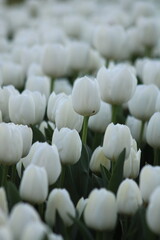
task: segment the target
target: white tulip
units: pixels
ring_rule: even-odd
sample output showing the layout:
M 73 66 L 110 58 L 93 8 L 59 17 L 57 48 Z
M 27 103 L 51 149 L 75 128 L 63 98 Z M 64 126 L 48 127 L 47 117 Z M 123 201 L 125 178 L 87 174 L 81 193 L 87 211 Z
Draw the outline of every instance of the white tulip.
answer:
M 18 125 L 19 127 L 20 132 L 21 132 L 23 143 L 23 150 L 22 157 L 25 157 L 29 152 L 30 148 L 32 144 L 33 134 L 32 129 L 26 125 Z
M 28 240 L 30 239 L 39 240 L 43 239 L 44 236 L 48 234 L 47 233 L 49 230 L 46 225 L 40 222 L 30 222 L 32 223 L 28 224 L 27 225 L 24 229 L 24 231 L 23 231 L 21 240 Z
M 131 134 L 129 129 L 126 125 L 118 124 L 114 125 L 113 123 L 110 123 L 106 129 L 103 142 L 103 149 L 105 156 L 111 160 L 116 161 L 119 156 L 121 152 L 125 149 L 126 149 L 126 158 L 129 156 L 131 147 Z
M 73 107 L 72 102 L 71 96 L 68 96 L 70 97 L 64 99 L 64 101 L 59 102 L 58 106 L 57 107 L 55 118 L 55 123 L 57 128 L 60 129 L 64 127 L 72 129 L 76 129 L 79 133 L 81 131 L 83 122 L 83 117 L 74 111 Z
M 160 121 L 160 112 L 155 112 L 150 119 L 147 126 L 146 135 L 146 139 L 148 144 L 154 148 L 160 148 L 160 141 L 159 143 L 160 135 L 159 123 Z
M 48 192 L 48 181 L 47 174 L 45 168 L 36 166 L 32 164 L 25 169 L 23 175 L 20 185 L 20 194 L 21 198 L 27 201 L 40 204 L 41 203 L 42 203 L 46 200 Z M 41 183 L 41 184 L 38 183 L 42 182 Z
M 18 203 L 13 207 L 11 212 L 10 215 L 8 222 L 9 228 L 10 228 L 13 235 L 14 239 L 22 239 L 22 235 L 24 230 L 27 226 L 27 225 L 35 222 L 39 222 L 40 220 L 40 218 L 36 210 L 30 205 L 26 203 Z
M 101 67 L 97 74 L 97 78 L 100 88 L 100 89 L 102 100 L 108 103 L 118 105 L 125 103 L 129 100 L 130 100 L 134 93 L 136 88 L 137 82 L 137 80 L 135 76 L 130 70 L 130 68 L 126 66 L 119 65 L 107 70 L 105 67 Z
M 120 185 L 117 192 L 117 204 L 118 212 L 122 214 L 131 215 L 133 215 L 142 204 L 142 198 L 141 193 L 136 183 L 136 182 L 131 179 L 125 179 Z
M 82 143 L 80 137 L 78 133 L 75 129 L 72 130 L 68 128 L 61 128 L 59 132 L 58 129 L 55 129 L 53 135 L 52 140 L 52 144 L 55 144 L 57 147 L 59 153 L 60 159 L 63 164 L 74 164 L 80 159 L 82 147 Z
M 82 213 L 83 213 L 88 201 L 88 199 L 83 199 L 85 198 L 81 197 L 78 202 L 76 206 L 76 209 L 78 213 L 79 219 L 81 217 Z
M 46 221 L 51 227 L 55 225 L 56 217 L 56 210 L 63 221 L 66 226 L 71 226 L 73 222 L 71 218 L 70 219 L 69 214 L 73 217 L 75 217 L 75 208 L 71 200 L 68 192 L 64 189 L 54 189 L 50 192 L 49 197 L 47 203 L 47 205 L 45 215 L 45 219 Z
M 158 166 L 154 167 L 150 165 L 147 165 L 143 167 L 140 173 L 140 179 L 139 184 L 143 200 L 146 202 L 148 202 L 151 195 L 152 194 L 156 187 L 160 186 L 160 167 Z
M 95 114 L 99 111 L 100 107 L 100 94 L 98 85 L 97 81 L 92 79 L 85 76 L 86 77 L 78 78 L 74 83 L 72 93 L 72 101 L 74 110 L 81 115 L 86 116 L 90 116 Z
M 130 112 L 134 117 L 144 121 L 147 121 L 152 116 L 155 111 L 155 107 L 156 101 L 159 91 L 158 87 L 157 87 L 154 85 L 138 85 L 134 94 L 130 101 L 128 103 L 129 110 Z
M 87 204 L 84 211 L 84 220 L 87 226 L 96 230 L 102 231 L 107 230 L 112 230 L 115 228 L 117 219 L 117 208 L 116 201 L 115 197 L 113 193 L 102 188 L 103 189 L 93 189 L 88 198 Z M 97 220 L 98 218 L 98 222 Z
M 7 223 L 6 226 L 0 226 L 0 239 L 3 240 L 13 240 L 12 233 L 8 226 L 7 227 Z
M 70 95 L 72 91 L 72 86 L 68 80 L 64 78 L 59 78 L 55 80 L 54 83 L 54 92 L 57 94 L 61 93 L 65 93 L 66 95 Z
M 7 217 L 8 214 L 8 205 L 5 189 L 2 187 L 0 187 L 0 208 Z

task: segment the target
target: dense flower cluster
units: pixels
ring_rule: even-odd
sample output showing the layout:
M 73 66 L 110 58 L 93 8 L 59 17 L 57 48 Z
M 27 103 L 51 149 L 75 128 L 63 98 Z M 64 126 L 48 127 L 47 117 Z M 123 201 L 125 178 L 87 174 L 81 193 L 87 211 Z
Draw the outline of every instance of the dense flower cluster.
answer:
M 52 0 L 27 0 L 19 4 L 8 5 L 8 1 L 2 0 L 0 4 L 0 239 L 11 240 L 67 240 L 72 239 L 101 240 L 105 239 L 128 240 L 137 239 L 158 240 L 160 236 L 160 111 L 160 5 L 158 1 L 136 0 L 117 0 L 113 1 L 93 0 L 85 0 L 81 1 L 73 0 L 64 1 Z

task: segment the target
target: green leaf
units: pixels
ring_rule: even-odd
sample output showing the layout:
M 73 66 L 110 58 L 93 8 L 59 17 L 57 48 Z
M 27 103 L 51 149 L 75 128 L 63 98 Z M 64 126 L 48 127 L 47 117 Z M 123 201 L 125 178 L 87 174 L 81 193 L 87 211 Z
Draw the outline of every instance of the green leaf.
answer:
M 111 173 L 102 165 L 100 165 L 101 172 L 103 183 L 103 187 L 108 188 L 109 181 L 111 177 Z
M 47 123 L 48 127 L 44 129 L 47 142 L 50 143 L 52 142 L 53 130 L 49 123 Z
M 17 203 L 21 201 L 21 199 L 19 195 L 19 193 L 15 185 L 16 184 L 11 183 L 13 182 L 8 181 L 6 184 L 5 188 L 6 190 L 7 199 L 8 203 L 9 211 L 11 211 L 12 207 Z
M 32 144 L 36 142 L 37 141 L 41 142 L 45 142 L 45 140 L 46 142 L 45 137 L 39 129 L 35 126 L 31 126 L 33 133 L 33 137 Z
M 76 188 L 77 186 L 77 191 L 79 196 L 77 200 L 81 197 L 88 197 L 88 193 L 89 179 L 89 151 L 87 146 L 83 144 L 82 149 L 82 151 L 80 159 L 74 166 L 73 164 L 72 172 L 73 178 L 75 182 Z
M 93 240 L 93 236 L 92 235 L 88 229 L 84 224 L 79 218 L 74 218 L 73 216 L 69 215 L 70 217 L 73 221 L 76 226 L 77 226 L 80 233 L 83 237 L 83 239 L 88 240 Z
M 119 157 L 116 162 L 113 168 L 113 170 L 109 183 L 108 187 L 109 189 L 110 190 L 116 194 L 119 186 L 123 179 L 123 169 L 125 158 L 125 149 L 124 149 L 119 156 Z
M 92 173 L 92 178 L 91 179 L 92 185 L 92 189 L 97 188 L 102 188 L 103 186 L 103 182 L 102 178 L 101 178 L 96 175 Z
M 132 218 L 131 223 L 129 229 L 127 233 L 127 239 L 133 240 L 138 239 L 152 240 L 156 240 L 157 238 L 157 236 L 153 233 L 150 230 L 147 225 L 146 220 L 146 210 L 144 206 L 143 206 L 141 207 L 140 207 Z

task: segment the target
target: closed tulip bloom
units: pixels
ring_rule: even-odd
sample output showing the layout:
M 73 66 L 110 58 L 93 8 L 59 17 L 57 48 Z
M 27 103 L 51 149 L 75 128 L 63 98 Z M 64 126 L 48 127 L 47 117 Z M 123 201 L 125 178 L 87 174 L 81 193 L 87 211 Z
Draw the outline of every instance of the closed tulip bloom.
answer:
M 66 226 L 71 226 L 73 222 L 71 218 L 68 216 L 70 215 L 73 217 L 75 217 L 75 208 L 71 200 L 68 192 L 64 189 L 53 189 L 50 193 L 48 198 L 46 210 L 45 215 L 45 219 L 48 225 L 52 227 L 55 225 L 56 217 L 56 210 L 63 221 Z
M 156 112 L 160 112 L 160 93 L 159 91 L 156 101 L 155 110 Z
M 35 222 L 39 222 L 40 220 L 40 218 L 36 210 L 30 205 L 26 203 L 18 203 L 13 207 L 11 212 L 10 215 L 8 223 L 9 227 L 11 230 L 12 234 L 15 240 L 16 239 L 22 239 L 23 232 L 27 225 Z
M 47 235 L 47 233 L 49 230 L 46 225 L 41 222 L 31 222 L 31 223 L 27 225 L 23 232 L 22 237 L 22 239 L 20 240 L 27 240 L 31 239 L 38 240 L 42 240 L 45 235 Z
M 160 131 L 159 127 L 160 119 L 160 112 L 157 112 L 153 114 L 148 123 L 146 133 L 146 139 L 148 144 L 154 148 L 160 148 L 160 140 L 159 142 L 160 136 Z
M 23 141 L 21 133 L 18 126 L 12 123 L 0 123 L 0 147 L 1 145 L 0 152 L 0 162 L 4 164 L 9 165 L 14 164 L 19 161 L 22 156 L 23 150 Z
M 16 90 L 14 86 L 10 85 L 9 86 L 5 86 L 2 88 L 0 88 L 0 109 L 2 113 L 3 119 L 4 122 L 8 122 L 10 121 L 9 112 L 9 103 L 8 105 L 9 101 L 10 95 L 14 94 L 18 94 L 19 93 L 18 90 Z
M 159 198 L 160 200 L 160 186 L 156 188 L 150 197 L 149 204 L 147 208 L 146 214 L 146 218 L 147 224 L 151 231 L 158 235 L 160 235 L 160 214 L 159 216 L 160 203 Z
M 101 100 L 101 104 L 100 109 L 98 113 L 90 117 L 89 120 L 88 126 L 92 131 L 97 132 L 101 132 L 101 133 L 105 132 L 106 128 L 111 121 L 112 112 L 111 111 L 111 106 L 108 104 L 102 101 Z
M 2 209 L 0 207 L 0 226 L 4 226 L 7 225 L 8 221 L 8 216 L 6 216 L 6 215 Z
M 72 129 L 76 129 L 79 133 L 81 131 L 83 122 L 83 117 L 74 111 L 73 107 L 72 102 L 71 96 L 68 97 L 63 100 L 65 101 L 61 101 L 59 105 L 57 107 L 55 119 L 55 123 L 57 128 L 60 129 L 64 127 Z
M 25 89 L 27 89 L 31 91 L 39 91 L 42 95 L 44 94 L 47 100 L 50 94 L 50 84 L 51 80 L 48 77 L 44 76 L 37 76 L 31 75 L 33 76 L 29 76 L 26 81 Z
M 117 208 L 116 201 L 115 197 L 113 193 L 107 190 L 102 188 L 103 189 L 93 189 L 88 198 L 88 201 L 84 211 L 84 220 L 87 226 L 91 228 L 99 231 L 112 230 L 115 228 L 117 219 Z
M 45 168 L 36 166 L 32 164 L 25 169 L 20 185 L 20 194 L 21 198 L 27 201 L 34 203 L 38 203 L 38 204 L 42 203 L 46 200 L 48 192 L 48 181 L 47 174 Z
M 29 152 L 30 148 L 32 144 L 33 134 L 32 129 L 26 125 L 18 125 L 19 128 L 22 136 L 23 144 L 23 150 L 22 157 L 25 157 Z
M 125 160 L 124 165 L 123 172 L 123 176 L 126 178 L 133 178 L 133 179 L 137 177 L 139 174 L 140 166 L 141 152 L 140 148 L 137 152 L 137 144 L 135 140 L 133 138 L 132 140 L 131 149 L 129 157 Z
M 117 192 L 117 204 L 118 212 L 122 214 L 129 215 L 133 215 L 142 204 L 142 198 L 141 193 L 136 183 L 136 182 L 131 179 L 125 179 L 120 185 Z
M 41 64 L 43 72 L 47 75 L 54 78 L 58 77 L 62 77 L 66 74 L 67 70 L 68 62 L 68 54 L 67 50 L 63 45 L 57 44 L 46 44 L 43 50 Z
M 62 236 L 58 234 L 52 233 L 50 233 L 47 235 L 48 239 L 49 240 L 64 240 Z
M 67 95 L 63 93 L 57 94 L 56 96 L 55 92 L 51 92 L 53 93 L 49 96 L 47 108 L 47 116 L 50 121 L 55 122 L 55 117 L 57 108 L 60 102 L 66 99 L 67 97 Z
M 147 165 L 143 167 L 140 173 L 140 177 L 139 186 L 141 191 L 142 197 L 145 202 L 148 202 L 151 195 L 155 189 L 159 186 L 160 186 L 160 167 L 158 166 L 154 167 L 150 165 Z
M 15 122 L 14 123 L 27 125 L 32 124 L 36 124 L 42 121 L 45 113 L 46 101 L 45 96 L 40 94 L 39 92 L 32 92 L 28 90 L 25 90 L 22 94 L 12 95 L 9 100 L 9 114 L 11 121 Z
M 135 91 L 137 83 L 137 80 L 134 74 L 130 71 L 129 67 L 119 65 L 121 66 L 116 66 L 111 69 L 106 69 L 105 67 L 101 67 L 97 74 L 97 78 L 100 88 L 101 96 L 102 100 L 108 103 L 116 105 L 121 105 L 119 104 L 125 103 L 129 101 L 133 95 Z
M 101 172 L 101 168 L 100 167 L 101 165 L 105 167 L 108 171 L 109 169 L 110 171 L 111 161 L 104 155 L 103 148 L 100 146 L 96 148 L 93 153 L 91 157 L 91 158 L 89 166 L 92 172 L 99 173 Z
M 103 142 L 103 149 L 105 156 L 111 160 L 116 161 L 119 156 L 121 152 L 125 149 L 126 149 L 126 158 L 129 156 L 131 147 L 131 134 L 129 129 L 126 125 L 118 124 L 114 125 L 113 123 L 110 123 L 106 129 Z
M 40 167 L 44 167 L 46 170 L 47 175 L 48 177 L 48 181 L 49 185 L 51 185 L 56 182 L 61 172 L 61 164 L 58 151 L 56 146 L 54 145 L 52 145 L 52 146 L 47 143 L 44 143 L 40 144 L 34 153 L 32 158 L 30 162 Z
M 144 121 L 147 121 L 152 116 L 155 111 L 155 107 L 156 101 L 159 91 L 158 87 L 157 87 L 154 85 L 138 85 L 134 94 L 130 101 L 128 103 L 129 110 L 130 112 L 134 117 Z
M 72 92 L 72 101 L 74 110 L 81 115 L 86 116 L 90 116 L 95 114 L 99 111 L 100 107 L 100 94 L 98 85 L 97 81 L 89 78 L 85 76 L 86 77 L 78 78 L 74 83 L 74 84 Z
M 59 153 L 60 159 L 63 164 L 74 164 L 80 159 L 82 147 L 82 143 L 80 137 L 78 133 L 75 129 L 72 130 L 68 128 L 61 128 L 59 132 L 58 129 L 55 129 L 52 139 L 52 144 L 55 144 L 57 147 Z

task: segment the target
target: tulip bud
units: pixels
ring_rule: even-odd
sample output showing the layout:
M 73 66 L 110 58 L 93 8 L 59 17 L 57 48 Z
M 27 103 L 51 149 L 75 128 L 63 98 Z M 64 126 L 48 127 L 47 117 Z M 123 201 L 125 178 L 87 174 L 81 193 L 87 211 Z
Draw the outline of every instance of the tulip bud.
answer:
M 86 77 L 78 78 L 74 83 L 74 84 L 72 92 L 72 101 L 74 110 L 81 115 L 86 116 L 90 116 L 95 114 L 99 111 L 100 107 L 100 94 L 98 84 L 96 80 L 93 80 L 85 76 Z
M 141 193 L 136 183 L 136 182 L 131 179 L 125 179 L 120 185 L 117 192 L 117 202 L 118 212 L 122 214 L 131 215 L 133 215 L 142 204 L 142 198 Z
M 46 101 L 44 94 L 43 96 L 38 92 L 32 92 L 28 90 L 25 90 L 22 94 L 12 95 L 9 100 L 9 114 L 10 118 L 14 123 L 21 124 L 27 124 L 25 125 L 32 124 L 36 124 L 42 121 L 45 113 Z
M 147 208 L 146 214 L 146 218 L 147 224 L 151 231 L 158 235 L 160 235 L 160 214 L 159 216 L 160 203 L 159 198 L 160 200 L 160 186 L 158 187 L 157 187 L 151 195 L 150 197 L 149 204 Z
M 0 147 L 1 145 L 0 152 L 0 162 L 8 165 L 13 164 L 19 161 L 22 156 L 23 148 L 23 141 L 21 132 L 19 130 L 19 126 L 16 125 L 12 123 L 0 123 Z
M 65 74 L 67 70 L 68 59 L 67 50 L 62 45 L 58 44 L 46 44 L 43 50 L 42 56 L 42 60 L 41 64 L 43 72 L 47 75 L 54 78 L 59 77 L 63 77 Z
M 75 217 L 75 209 L 73 204 L 68 193 L 65 189 L 53 189 L 50 193 L 48 198 L 46 210 L 45 215 L 45 219 L 46 221 L 51 227 L 55 225 L 56 217 L 56 210 L 66 226 L 68 226 L 72 225 L 73 221 L 72 220 L 69 216 L 70 215 L 73 217 Z
M 103 142 L 103 149 L 105 156 L 111 160 L 117 160 L 117 159 L 122 151 L 125 149 L 126 149 L 126 158 L 128 157 L 130 153 L 131 143 L 131 134 L 129 129 L 126 125 L 118 124 L 114 125 L 113 123 L 110 123 L 106 129 Z
M 147 165 L 143 167 L 140 173 L 140 179 L 139 184 L 143 200 L 146 202 L 148 202 L 151 195 L 155 189 L 156 187 L 160 186 L 160 167 L 156 166 L 157 167 L 154 167 L 150 165 Z
M 54 233 L 50 233 L 47 235 L 48 239 L 49 240 L 64 240 L 62 236 Z
M 138 85 L 134 94 L 130 101 L 128 103 L 129 110 L 132 115 L 137 118 L 141 120 L 146 121 L 152 116 L 155 111 L 155 107 L 156 101 L 158 95 L 159 89 L 154 85 Z
M 119 65 L 119 66 L 114 67 L 111 69 L 106 69 L 105 67 L 101 67 L 97 74 L 97 78 L 100 88 L 101 96 L 102 100 L 108 103 L 116 105 L 120 105 L 120 104 L 128 102 L 128 100 L 130 100 L 134 93 L 136 88 L 137 83 L 137 79 L 127 66 L 123 66 Z M 126 90 L 127 87 L 127 92 Z
M 47 143 L 41 143 L 37 148 L 34 153 L 30 162 L 40 167 L 44 167 L 46 171 L 48 177 L 48 181 L 49 185 L 51 185 L 56 182 L 61 172 L 61 165 L 57 148 L 55 145 L 52 145 L 52 146 Z
M 20 240 L 27 240 L 31 239 L 38 240 L 42 240 L 45 235 L 46 235 L 49 230 L 46 225 L 40 222 L 34 222 L 27 224 L 27 225 L 24 229 L 22 236 L 22 239 Z
M 91 157 L 90 163 L 89 166 L 92 172 L 98 173 L 101 172 L 101 168 L 100 167 L 101 165 L 105 167 L 106 169 L 110 170 L 111 162 L 104 154 L 103 150 L 104 149 L 100 146 L 96 148 L 93 153 Z
M 123 172 L 123 176 L 126 178 L 133 178 L 133 179 L 137 177 L 139 175 L 140 165 L 141 152 L 140 148 L 137 152 L 137 144 L 135 140 L 133 138 L 132 140 L 131 149 L 129 157 L 125 160 L 124 165 Z
M 39 204 L 44 202 L 46 200 L 48 192 L 48 181 L 47 174 L 45 168 L 39 167 L 31 164 L 25 169 L 23 175 L 20 185 L 20 195 L 22 198 L 23 199 L 30 202 L 37 203 Z M 41 183 L 41 184 L 38 183 L 42 182 Z
M 39 222 L 40 220 L 40 218 L 36 210 L 30 205 L 26 203 L 17 203 L 12 209 L 9 219 L 8 224 L 10 229 L 11 229 L 14 239 L 22 239 L 23 232 L 27 225 L 35 222 Z
M 112 230 L 115 228 L 117 219 L 117 210 L 116 201 L 115 197 L 113 193 L 102 188 L 103 189 L 93 189 L 88 198 L 87 204 L 84 211 L 84 220 L 87 226 L 96 230 L 102 231 L 107 230 Z M 98 218 L 98 222 L 97 220 Z
M 57 147 L 59 153 L 60 159 L 63 164 L 74 164 L 80 159 L 82 147 L 82 143 L 80 137 L 78 133 L 75 129 L 73 130 L 72 130 L 68 128 L 61 128 L 59 132 L 58 129 L 55 129 L 52 139 L 52 144 L 55 144 Z
M 153 114 L 149 121 L 147 126 L 146 137 L 147 143 L 154 148 L 160 148 L 160 141 L 159 143 L 160 135 L 160 131 L 159 127 L 160 119 L 160 112 L 157 112 Z
M 43 72 L 42 71 L 41 66 L 37 63 L 31 63 L 28 69 L 27 73 L 27 77 L 32 76 L 44 76 Z
M 14 94 L 18 94 L 18 91 L 13 86 L 9 85 L 10 86 L 6 86 L 2 88 L 0 88 L 0 109 L 2 113 L 3 119 L 4 122 L 8 122 L 10 121 L 9 112 L 9 104 L 8 106 L 10 95 Z
M 60 129 L 64 127 L 72 129 L 76 129 L 79 133 L 81 131 L 83 122 L 83 117 L 74 111 L 73 107 L 72 102 L 71 96 L 68 96 L 70 97 L 64 99 L 64 101 L 62 101 L 58 104 L 56 112 L 55 121 L 56 126 L 59 130 Z
M 101 132 L 101 133 L 105 132 L 106 128 L 111 121 L 111 114 L 112 116 L 111 110 L 111 106 L 108 104 L 102 101 L 101 100 L 101 104 L 100 109 L 98 113 L 94 115 L 89 118 L 89 122 L 88 125 L 91 130 L 95 132 Z
M 47 100 L 50 94 L 50 84 L 51 80 L 48 77 L 44 76 L 36 76 L 32 75 L 27 78 L 25 88 L 31 91 L 39 91 L 43 96 L 44 94 Z

